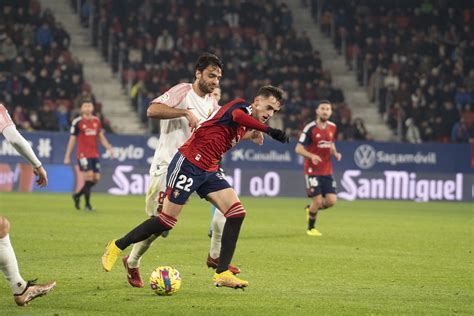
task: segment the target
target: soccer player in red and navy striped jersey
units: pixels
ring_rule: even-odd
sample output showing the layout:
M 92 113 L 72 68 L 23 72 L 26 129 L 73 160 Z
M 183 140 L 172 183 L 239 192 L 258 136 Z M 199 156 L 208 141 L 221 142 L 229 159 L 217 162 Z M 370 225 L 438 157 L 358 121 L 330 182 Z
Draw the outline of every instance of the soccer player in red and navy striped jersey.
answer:
M 94 108 L 92 102 L 88 101 L 84 101 L 81 106 L 81 116 L 73 120 L 71 128 L 69 141 L 67 147 L 64 159 L 65 164 L 70 164 L 70 157 L 77 140 L 77 145 L 76 156 L 80 170 L 84 173 L 85 183 L 79 192 L 73 194 L 73 198 L 76 209 L 80 210 L 80 196 L 85 195 L 85 210 L 92 212 L 93 208 L 90 203 L 91 189 L 100 179 L 100 168 L 99 157 L 98 140 L 109 153 L 109 157 L 113 158 L 114 156 L 112 147 L 106 138 L 99 118 L 93 115 Z
M 179 150 L 169 165 L 167 177 L 167 192 L 162 211 L 157 218 L 150 219 L 142 223 L 120 239 L 110 241 L 102 258 L 102 264 L 105 271 L 110 271 L 123 250 L 132 244 L 145 239 L 154 234 L 159 234 L 174 227 L 178 216 L 191 194 L 196 191 L 201 198 L 205 198 L 215 205 L 227 217 L 222 236 L 222 244 L 219 261 L 213 281 L 216 286 L 223 286 L 237 288 L 242 288 L 248 286 L 248 282 L 238 278 L 227 269 L 231 261 L 235 250 L 238 237 L 246 212 L 235 191 L 218 171 L 219 161 L 223 154 L 243 139 L 263 140 L 262 132 L 283 143 L 288 142 L 288 137 L 284 131 L 271 128 L 264 123 L 273 116 L 275 112 L 281 109 L 283 98 L 283 90 L 272 86 L 265 86 L 260 88 L 253 102 L 249 103 L 242 99 L 238 99 L 223 106 L 207 121 L 202 124 Z
M 336 124 L 328 120 L 332 113 L 332 107 L 330 101 L 323 100 L 318 103 L 316 110 L 317 119 L 311 122 L 305 126 L 300 136 L 299 141 L 295 149 L 296 153 L 304 157 L 304 170 L 308 197 L 312 199 L 311 204 L 306 207 L 308 226 L 307 235 L 312 236 L 321 236 L 322 234 L 315 227 L 316 219 L 318 211 L 324 209 L 331 207 L 335 204 L 337 199 L 336 190 L 336 183 L 333 177 L 333 171 L 331 159 L 331 154 L 335 157 L 337 161 L 341 160 L 342 156 L 336 149 L 334 142 L 336 138 L 337 130 Z

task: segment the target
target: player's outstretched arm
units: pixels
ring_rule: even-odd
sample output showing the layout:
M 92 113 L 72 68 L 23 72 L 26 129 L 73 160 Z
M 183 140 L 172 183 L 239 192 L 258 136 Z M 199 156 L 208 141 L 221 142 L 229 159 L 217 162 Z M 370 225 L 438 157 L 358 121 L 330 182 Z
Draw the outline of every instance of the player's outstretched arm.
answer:
M 99 140 L 104 148 L 108 151 L 109 155 L 110 158 L 112 159 L 116 158 L 114 156 L 113 148 L 111 144 L 110 144 L 105 136 L 103 131 L 102 130 L 99 134 Z
M 177 118 L 184 117 L 189 121 L 189 125 L 192 129 L 196 128 L 199 124 L 199 120 L 190 110 L 174 108 L 162 103 L 152 102 L 149 106 L 147 110 L 147 117 L 154 119 L 172 119 Z
M 46 170 L 42 167 L 41 163 L 35 154 L 33 150 L 28 142 L 18 131 L 14 125 L 10 125 L 3 130 L 3 134 L 5 137 L 20 154 L 32 165 L 34 169 L 34 173 L 38 176 L 37 184 L 42 187 L 46 186 L 48 182 Z
M 247 114 L 243 110 L 237 109 L 232 112 L 232 117 L 234 121 L 246 127 L 267 133 L 269 135 L 273 138 L 283 143 L 289 143 L 289 137 L 284 131 L 277 129 L 272 128 L 260 122 L 256 119 Z
M 286 132 L 282 130 L 276 129 L 269 127 L 267 133 L 269 135 L 276 140 L 282 143 L 288 143 L 289 141 L 289 137 L 286 133 Z
M 18 131 L 14 125 L 10 125 L 3 130 L 3 134 L 8 142 L 30 163 L 34 168 L 41 166 L 41 163 L 35 154 L 33 150 L 28 142 Z
M 70 162 L 70 157 L 73 150 L 74 146 L 76 142 L 76 136 L 74 135 L 70 135 L 70 136 L 67 147 L 64 159 L 64 164 L 69 164 Z

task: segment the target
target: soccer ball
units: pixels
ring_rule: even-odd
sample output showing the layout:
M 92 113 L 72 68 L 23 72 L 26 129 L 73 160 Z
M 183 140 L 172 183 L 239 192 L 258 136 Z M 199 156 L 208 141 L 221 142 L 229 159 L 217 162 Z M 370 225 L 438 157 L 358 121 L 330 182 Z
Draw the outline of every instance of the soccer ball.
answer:
M 181 285 L 181 279 L 179 271 L 169 266 L 162 266 L 157 268 L 151 273 L 150 280 L 150 286 L 153 291 L 158 295 L 163 296 L 167 296 L 175 294 L 180 289 Z

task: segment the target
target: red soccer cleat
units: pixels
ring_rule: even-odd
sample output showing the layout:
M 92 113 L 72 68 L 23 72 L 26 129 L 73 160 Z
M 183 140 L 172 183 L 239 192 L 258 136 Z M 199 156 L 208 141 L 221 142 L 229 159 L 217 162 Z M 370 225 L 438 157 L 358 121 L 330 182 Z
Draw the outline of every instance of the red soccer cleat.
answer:
M 216 269 L 218 265 L 219 261 L 219 258 L 215 258 L 215 259 L 210 256 L 210 254 L 208 254 L 207 262 L 206 263 L 209 268 Z M 229 264 L 228 269 L 231 273 L 235 275 L 240 273 L 241 272 L 240 268 L 234 266 Z
M 131 286 L 139 288 L 143 288 L 144 286 L 143 280 L 142 280 L 140 275 L 139 268 L 130 268 L 127 261 L 129 256 L 125 256 L 122 260 L 124 266 L 127 271 L 127 278 L 128 282 Z

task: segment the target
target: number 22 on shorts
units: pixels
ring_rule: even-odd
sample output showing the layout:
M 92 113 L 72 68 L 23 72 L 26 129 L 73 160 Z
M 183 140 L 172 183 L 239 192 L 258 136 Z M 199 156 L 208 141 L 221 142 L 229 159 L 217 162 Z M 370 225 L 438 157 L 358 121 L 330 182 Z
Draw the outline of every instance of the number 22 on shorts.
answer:
M 182 174 L 178 176 L 178 180 L 175 185 L 175 188 L 189 192 L 191 187 L 193 183 L 193 179 L 191 178 L 189 178 L 185 175 Z

